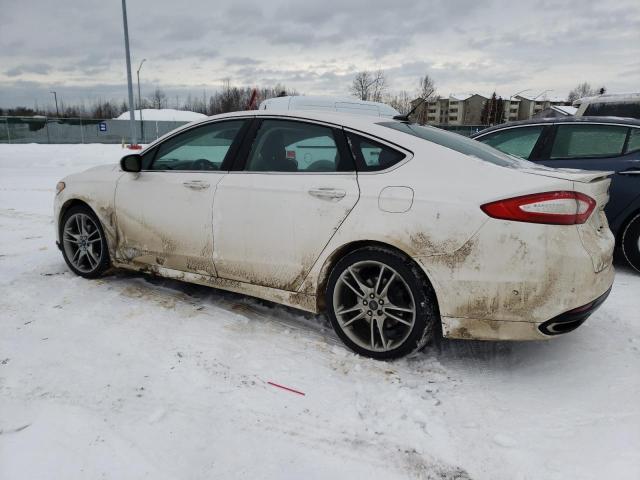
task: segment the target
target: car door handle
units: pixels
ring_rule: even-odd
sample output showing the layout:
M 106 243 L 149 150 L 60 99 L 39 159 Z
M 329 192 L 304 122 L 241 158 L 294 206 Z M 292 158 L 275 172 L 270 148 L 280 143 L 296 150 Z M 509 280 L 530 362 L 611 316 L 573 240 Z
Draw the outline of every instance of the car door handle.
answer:
M 619 171 L 618 174 L 625 175 L 640 175 L 640 169 L 636 168 L 630 168 L 630 169 Z
M 333 199 L 337 200 L 341 199 L 346 196 L 346 192 L 344 190 L 327 187 L 321 187 L 317 188 L 313 188 L 307 191 L 312 196 L 323 199 Z
M 202 190 L 206 189 L 210 187 L 210 185 L 208 182 L 197 180 L 191 180 L 193 181 L 189 181 L 183 182 L 183 185 L 188 188 L 196 190 Z

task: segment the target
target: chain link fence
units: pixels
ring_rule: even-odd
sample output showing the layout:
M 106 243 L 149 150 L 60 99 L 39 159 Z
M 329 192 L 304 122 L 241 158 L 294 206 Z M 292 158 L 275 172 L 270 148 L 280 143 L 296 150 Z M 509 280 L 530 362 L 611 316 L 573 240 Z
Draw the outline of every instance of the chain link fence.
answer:
M 0 143 L 72 143 L 115 143 L 130 142 L 130 125 L 129 120 L 109 120 L 66 118 L 36 117 L 0 117 Z M 143 121 L 135 121 L 139 143 L 150 143 L 165 134 L 187 123 L 178 121 Z
M 129 120 L 108 120 L 69 118 L 31 117 L 0 117 L 0 143 L 39 143 L 62 144 L 85 143 L 130 143 L 130 127 Z M 148 144 L 163 135 L 187 123 L 178 121 L 144 121 L 136 121 L 137 136 L 139 143 Z M 437 127 L 467 136 L 482 130 L 486 126 L 476 125 L 464 125 L 460 126 L 444 125 Z

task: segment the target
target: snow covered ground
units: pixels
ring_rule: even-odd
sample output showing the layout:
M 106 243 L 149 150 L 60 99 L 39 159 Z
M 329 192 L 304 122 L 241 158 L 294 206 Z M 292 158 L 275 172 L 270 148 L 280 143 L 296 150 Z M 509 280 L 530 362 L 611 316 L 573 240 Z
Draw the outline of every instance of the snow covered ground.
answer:
M 0 145 L 0 479 L 198 479 L 202 478 L 535 479 L 640 479 L 640 276 L 620 264 L 613 292 L 604 306 L 577 331 L 544 343 L 492 343 L 447 341 L 411 359 L 386 364 L 358 357 L 341 345 L 325 320 L 272 304 L 212 289 L 122 272 L 92 282 L 70 274 L 55 246 L 51 214 L 54 185 L 64 175 L 97 164 L 117 161 L 124 152 L 118 145 Z M 304 392 L 304 396 L 271 386 L 269 381 Z

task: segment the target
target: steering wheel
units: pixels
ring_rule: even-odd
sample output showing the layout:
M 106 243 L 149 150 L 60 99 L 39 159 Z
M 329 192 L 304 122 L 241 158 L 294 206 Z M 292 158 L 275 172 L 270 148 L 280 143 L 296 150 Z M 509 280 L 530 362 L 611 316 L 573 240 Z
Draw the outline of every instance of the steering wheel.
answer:
M 335 167 L 335 163 L 329 160 L 316 160 L 308 166 L 305 170 L 311 172 L 316 171 L 314 172 L 334 171 Z
M 210 161 L 206 159 L 198 159 L 194 161 L 193 162 L 191 168 L 194 170 L 213 170 L 215 169 L 215 165 Z

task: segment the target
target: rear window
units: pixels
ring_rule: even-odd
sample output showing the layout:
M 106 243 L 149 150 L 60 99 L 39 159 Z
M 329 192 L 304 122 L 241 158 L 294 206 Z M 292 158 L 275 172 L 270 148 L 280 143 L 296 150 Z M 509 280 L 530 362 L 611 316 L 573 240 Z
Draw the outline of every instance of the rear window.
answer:
M 382 122 L 377 124 L 379 125 L 399 131 L 437 144 L 463 154 L 475 157 L 481 160 L 500 166 L 511 168 L 536 168 L 537 166 L 530 162 L 504 153 L 490 146 L 456 133 L 452 133 L 444 130 L 433 127 L 420 126 L 416 124 L 409 124 L 401 122 Z

